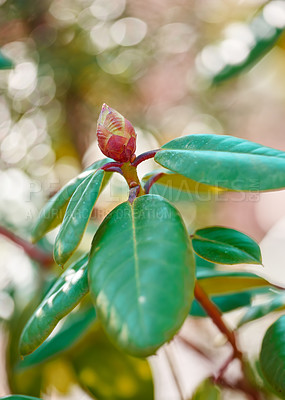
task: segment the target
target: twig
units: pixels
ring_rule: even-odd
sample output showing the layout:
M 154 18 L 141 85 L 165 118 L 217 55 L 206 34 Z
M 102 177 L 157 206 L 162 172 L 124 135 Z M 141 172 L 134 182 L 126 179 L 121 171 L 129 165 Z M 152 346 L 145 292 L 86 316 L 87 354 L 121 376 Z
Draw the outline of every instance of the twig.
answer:
M 7 238 L 22 248 L 29 257 L 43 265 L 43 266 L 47 268 L 51 266 L 54 262 L 52 255 L 51 255 L 40 249 L 40 248 L 25 240 L 16 235 L 7 229 L 1 226 L 0 227 L 0 235 L 1 235 Z
M 233 349 L 233 353 L 229 359 L 227 359 L 225 363 L 220 370 L 217 377 L 213 377 L 213 381 L 223 386 L 242 391 L 252 400 L 260 400 L 260 395 L 257 391 L 248 381 L 247 376 L 245 370 L 245 366 L 242 352 L 238 348 L 234 332 L 229 329 L 223 321 L 221 313 L 214 303 L 210 299 L 200 286 L 196 280 L 194 292 L 195 297 L 221 332 L 226 336 Z M 222 376 L 229 365 L 235 358 L 239 359 L 240 361 L 243 374 L 243 378 L 234 384 L 230 384 Z
M 173 361 L 170 354 L 169 353 L 169 348 L 164 347 L 165 353 L 170 369 L 176 385 L 177 390 L 179 394 L 180 400 L 184 400 L 184 396 L 182 390 L 173 362 Z
M 259 393 L 248 385 L 248 384 L 243 381 L 245 380 L 238 380 L 237 382 L 233 383 L 230 382 L 226 379 L 221 377 L 217 383 L 214 379 L 212 383 L 217 384 L 222 387 L 243 392 L 250 400 L 261 400 L 261 397 Z
M 222 366 L 219 370 L 215 378 L 214 377 L 214 382 L 216 383 L 220 382 L 219 381 L 223 376 L 226 370 L 230 364 L 235 358 L 235 354 L 233 352 L 226 360 Z
M 195 344 L 191 342 L 188 338 L 186 338 L 180 334 L 179 335 L 178 333 L 177 338 L 182 342 L 188 347 L 192 350 L 194 351 L 204 358 L 208 360 L 206 361 L 211 361 L 210 357 L 201 349 Z
M 194 292 L 195 297 L 210 317 L 214 323 L 218 328 L 227 338 L 233 349 L 235 358 L 242 359 L 242 352 L 238 349 L 236 341 L 234 332 L 229 329 L 226 325 L 222 318 L 222 314 L 213 302 L 209 298 L 198 283 L 196 280 Z

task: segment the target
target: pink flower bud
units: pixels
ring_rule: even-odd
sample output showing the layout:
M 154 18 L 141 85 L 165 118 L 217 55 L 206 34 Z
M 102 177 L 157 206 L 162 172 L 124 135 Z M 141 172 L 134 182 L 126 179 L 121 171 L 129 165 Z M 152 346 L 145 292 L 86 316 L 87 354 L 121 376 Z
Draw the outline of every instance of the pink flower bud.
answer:
M 134 153 L 136 149 L 136 133 L 131 123 L 118 112 L 107 105 L 103 104 L 99 117 L 97 125 L 97 130 L 98 144 L 103 154 L 119 162 L 125 162 L 132 161 L 134 157 Z

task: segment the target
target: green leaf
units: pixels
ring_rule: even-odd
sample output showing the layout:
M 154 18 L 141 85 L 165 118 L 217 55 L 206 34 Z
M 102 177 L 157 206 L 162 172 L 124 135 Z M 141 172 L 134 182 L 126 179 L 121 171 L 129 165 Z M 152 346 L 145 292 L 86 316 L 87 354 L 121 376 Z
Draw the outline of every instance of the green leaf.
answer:
M 45 297 L 26 325 L 22 333 L 20 340 L 20 351 L 21 355 L 26 355 L 34 351 L 49 335 L 53 330 L 59 321 L 75 307 L 86 294 L 88 291 L 87 264 L 87 255 L 71 265 L 60 277 Z
M 68 204 L 64 218 L 59 232 L 56 238 L 54 246 L 54 258 L 58 265 L 64 265 L 74 252 L 78 246 L 84 233 L 96 201 L 99 195 L 103 179 L 105 172 L 102 170 L 97 170 L 96 172 L 90 175 L 77 187 Z
M 9 58 L 5 57 L 1 51 L 0 52 L 0 70 L 9 69 L 13 68 L 14 64 L 13 63 Z
M 112 160 L 107 158 L 97 161 L 94 163 L 83 172 L 75 178 L 70 181 L 62 188 L 49 200 L 41 211 L 36 223 L 32 232 L 32 240 L 33 242 L 37 241 L 43 237 L 46 233 L 55 228 L 62 222 L 69 201 L 78 186 L 89 176 L 93 174 L 96 170 Z M 109 173 L 104 175 L 106 176 L 102 185 L 102 189 L 110 175 Z
M 285 398 L 285 334 L 284 336 L 285 328 L 285 316 L 282 316 L 270 326 L 265 335 L 262 344 L 260 355 L 260 366 L 264 377 L 268 382 L 277 392 L 282 398 Z
M 242 47 L 245 55 L 242 60 L 238 59 L 237 61 L 231 59 L 231 63 L 226 61 L 228 60 L 222 57 L 221 67 L 222 68 L 210 75 L 213 83 L 219 83 L 235 76 L 241 73 L 258 62 L 263 57 L 264 57 L 275 44 L 284 30 L 284 26 L 278 26 L 278 22 L 275 26 L 273 18 L 270 19 L 266 18 L 266 14 L 277 15 L 280 13 L 284 12 L 284 7 L 281 2 L 271 1 L 263 7 L 263 11 L 256 17 L 252 21 L 248 26 L 243 27 L 240 37 L 236 39 Z M 243 38 L 242 34 L 245 30 L 247 28 L 247 36 L 252 36 L 250 43 Z M 221 56 L 220 48 L 223 46 L 223 42 L 218 46 L 216 48 L 216 54 L 219 59 Z
M 41 399 L 34 397 L 27 396 L 21 395 L 9 395 L 11 396 L 1 397 L 0 399 L 3 400 L 41 400 Z
M 77 342 L 93 323 L 94 323 L 96 315 L 94 308 L 93 307 L 86 310 L 78 311 L 67 316 L 63 324 L 55 335 L 50 335 L 33 353 L 28 355 L 21 361 L 17 367 L 17 369 L 25 369 L 29 367 L 32 367 L 57 355 L 68 349 Z
M 264 279 L 254 274 L 243 272 L 230 272 L 220 271 L 208 269 L 197 269 L 197 276 L 200 285 L 207 294 L 211 296 L 225 294 L 240 292 L 240 293 L 248 290 L 263 291 L 271 286 L 265 279 Z
M 253 293 L 250 291 L 239 293 L 233 293 L 220 296 L 211 296 L 211 300 L 219 309 L 223 313 L 227 312 L 243 307 L 248 306 L 251 302 L 251 300 Z M 194 300 L 189 314 L 196 317 L 208 317 L 208 315 L 196 300 Z
M 116 207 L 105 219 L 94 236 L 89 262 L 89 278 L 90 290 L 96 302 L 97 313 L 107 331 L 117 345 L 130 354 L 141 356 L 146 356 L 154 353 L 157 348 L 172 338 L 184 321 L 188 313 L 193 298 L 194 284 L 194 260 L 188 235 L 180 215 L 172 205 L 160 196 L 152 195 L 146 195 L 135 199 L 132 205 L 128 202 L 123 203 Z
M 262 264 L 261 253 L 258 244 L 252 239 L 246 235 L 236 230 L 217 226 L 197 230 L 194 234 L 192 240 L 192 244 L 195 252 L 200 256 L 211 262 L 222 264 L 230 264 L 230 265 L 242 263 L 257 264 Z
M 285 307 L 285 295 L 283 294 L 275 295 L 273 298 L 269 299 L 265 302 L 254 306 L 251 306 L 246 312 L 241 319 L 238 324 L 238 328 L 239 327 L 247 323 L 263 317 L 274 311 L 280 310 L 281 309 Z
M 198 134 L 181 137 L 173 140 L 163 146 L 161 150 L 156 153 L 155 160 L 164 167 L 198 182 L 213 186 L 221 187 L 233 190 L 239 190 L 258 191 L 278 189 L 285 187 L 285 153 L 281 151 L 267 147 L 242 139 L 225 135 Z
M 80 385 L 91 394 L 94 398 L 102 400 L 154 400 L 154 391 L 151 370 L 147 360 L 131 357 L 114 347 L 108 339 L 99 325 L 96 330 L 92 331 L 74 351 L 72 354 L 72 362 Z
M 210 379 L 206 379 L 206 380 L 202 382 L 196 390 L 191 399 L 192 400 L 220 400 L 221 398 L 221 392 L 218 386 L 214 385 L 211 381 Z

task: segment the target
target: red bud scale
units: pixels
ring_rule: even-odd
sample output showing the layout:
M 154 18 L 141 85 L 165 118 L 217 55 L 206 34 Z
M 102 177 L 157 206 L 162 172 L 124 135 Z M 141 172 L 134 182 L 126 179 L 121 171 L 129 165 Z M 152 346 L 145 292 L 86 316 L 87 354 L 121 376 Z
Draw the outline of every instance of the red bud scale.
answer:
M 98 144 L 103 154 L 119 162 L 124 162 L 133 161 L 136 148 L 136 134 L 134 128 L 131 123 L 118 112 L 107 105 L 103 104 L 99 117 L 97 125 L 97 132 Z

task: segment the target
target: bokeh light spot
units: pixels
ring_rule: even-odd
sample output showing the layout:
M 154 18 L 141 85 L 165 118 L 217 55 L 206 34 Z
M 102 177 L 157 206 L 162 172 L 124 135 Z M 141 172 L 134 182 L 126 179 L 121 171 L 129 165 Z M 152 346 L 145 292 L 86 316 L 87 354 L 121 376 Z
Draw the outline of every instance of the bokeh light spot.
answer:
M 127 17 L 129 18 L 124 18 L 117 21 L 112 25 L 110 32 L 111 32 L 111 36 L 115 42 L 123 46 L 132 46 L 137 44 L 141 42 L 144 38 L 147 32 L 147 26 L 145 22 L 137 18 Z

